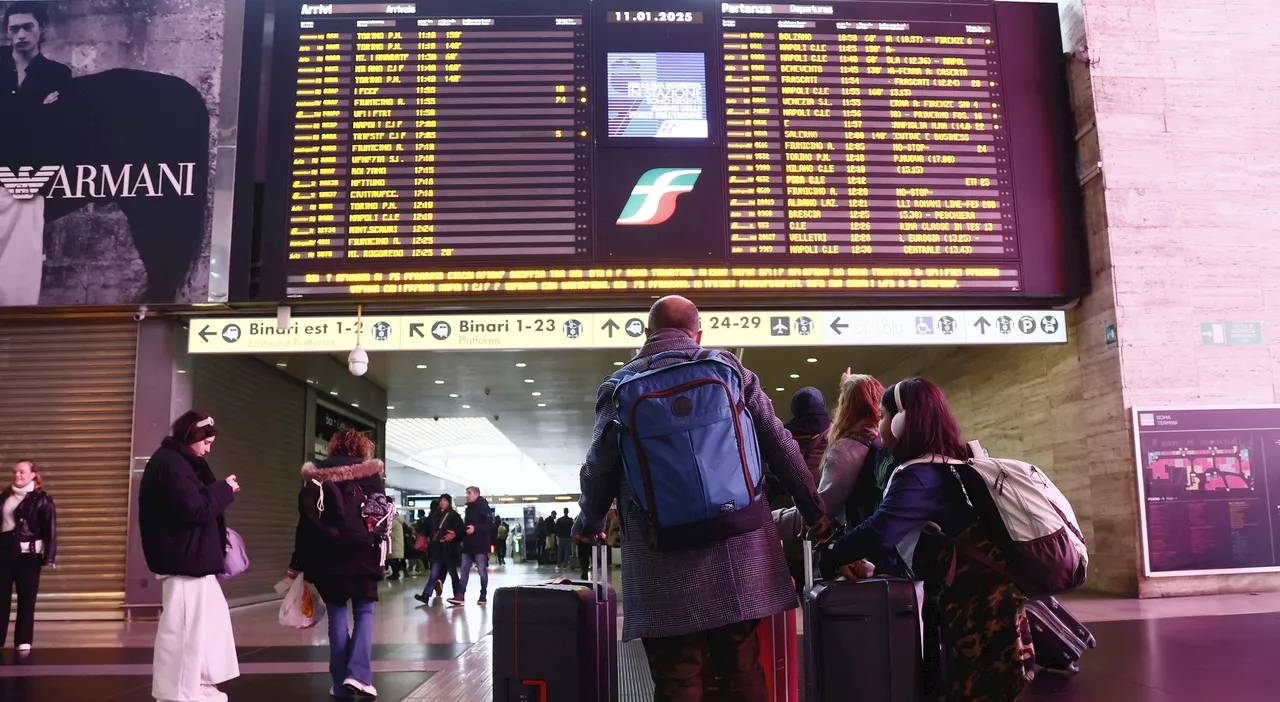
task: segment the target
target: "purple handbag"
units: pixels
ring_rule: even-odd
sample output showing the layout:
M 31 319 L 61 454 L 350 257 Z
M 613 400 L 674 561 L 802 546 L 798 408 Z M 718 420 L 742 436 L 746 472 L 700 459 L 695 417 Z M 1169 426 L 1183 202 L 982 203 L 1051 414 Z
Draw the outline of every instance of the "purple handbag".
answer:
M 235 530 L 228 528 L 226 531 L 228 548 L 224 557 L 223 570 L 217 577 L 224 580 L 237 576 L 249 568 L 249 561 L 243 539 Z

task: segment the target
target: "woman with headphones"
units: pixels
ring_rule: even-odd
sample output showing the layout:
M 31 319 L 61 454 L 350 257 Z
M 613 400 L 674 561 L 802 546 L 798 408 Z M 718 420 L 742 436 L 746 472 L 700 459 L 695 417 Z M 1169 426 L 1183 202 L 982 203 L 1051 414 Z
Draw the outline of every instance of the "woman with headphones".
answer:
M 1000 562 L 1005 556 L 983 528 L 961 481 L 962 462 L 973 457 L 940 388 L 924 378 L 908 378 L 886 389 L 881 437 L 893 460 L 881 504 L 870 517 L 838 539 L 820 547 L 824 573 L 836 568 L 847 577 L 858 577 L 875 568 L 925 582 L 929 610 L 924 618 L 940 631 L 946 662 L 948 702 L 1010 702 L 1018 697 L 1034 675 L 1034 658 L 1024 606 L 1026 599 L 1014 585 L 981 564 L 957 554 L 952 542 L 964 542 Z

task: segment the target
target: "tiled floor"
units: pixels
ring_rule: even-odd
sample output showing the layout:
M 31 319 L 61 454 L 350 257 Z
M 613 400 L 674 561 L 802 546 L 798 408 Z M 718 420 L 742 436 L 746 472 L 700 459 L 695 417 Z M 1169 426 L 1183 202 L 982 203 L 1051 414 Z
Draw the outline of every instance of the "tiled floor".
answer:
M 1032 702 L 1272 702 L 1280 699 L 1280 667 L 1271 662 L 1280 646 L 1280 592 L 1262 595 L 1172 599 L 1153 601 L 1073 597 L 1065 602 L 1096 633 L 1100 648 L 1085 655 L 1080 675 L 1068 678 L 1042 675 L 1023 699 Z M 464 607 L 420 606 L 412 597 L 426 582 L 421 576 L 403 583 L 384 583 L 375 628 L 375 681 L 383 700 L 410 702 L 492 702 L 490 611 L 472 601 Z M 12 650 L 0 651 L 0 699 L 4 702 L 136 702 L 148 700 L 154 622 L 39 622 L 36 651 L 19 661 Z M 233 702 L 328 701 L 327 650 L 324 628 L 298 632 L 276 625 L 274 604 L 239 609 L 233 615 L 243 677 L 222 686 Z M 622 678 L 629 681 L 622 702 L 646 700 L 644 658 L 635 641 L 624 648 Z M 557 574 L 520 566 L 494 572 L 489 588 L 545 580 Z

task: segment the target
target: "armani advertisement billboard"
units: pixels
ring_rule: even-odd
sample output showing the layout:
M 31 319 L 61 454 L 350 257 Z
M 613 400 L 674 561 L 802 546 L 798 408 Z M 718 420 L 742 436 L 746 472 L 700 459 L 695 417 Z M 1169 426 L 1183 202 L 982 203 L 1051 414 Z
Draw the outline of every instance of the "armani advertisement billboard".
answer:
M 5 36 L 0 45 L 0 306 L 203 302 L 208 299 L 210 233 L 212 217 L 212 161 L 222 64 L 224 0 L 76 0 L 64 2 L 0 2 Z

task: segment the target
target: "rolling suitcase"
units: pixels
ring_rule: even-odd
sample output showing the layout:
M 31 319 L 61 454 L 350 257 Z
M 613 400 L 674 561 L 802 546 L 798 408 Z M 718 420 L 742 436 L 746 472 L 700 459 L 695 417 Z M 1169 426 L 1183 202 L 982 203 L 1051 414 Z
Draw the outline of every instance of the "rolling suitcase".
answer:
M 891 578 L 877 578 L 855 581 L 814 582 L 812 542 L 804 541 L 805 586 L 802 599 L 805 622 L 804 658 L 807 702 L 919 702 L 924 697 L 923 650 L 923 583 Z
M 495 591 L 493 647 L 493 702 L 618 702 L 617 650 L 617 595 L 604 574 L 605 557 L 601 545 L 593 548 L 591 581 L 560 580 L 536 585 L 500 588 Z
M 1089 630 L 1053 597 L 1027 601 L 1026 608 L 1031 628 L 1037 664 L 1051 671 L 1075 673 L 1079 671 L 1078 662 L 1085 650 L 1096 647 L 1096 640 Z

